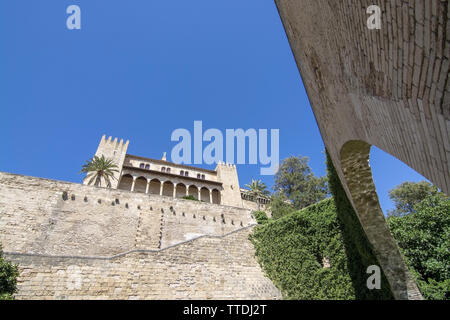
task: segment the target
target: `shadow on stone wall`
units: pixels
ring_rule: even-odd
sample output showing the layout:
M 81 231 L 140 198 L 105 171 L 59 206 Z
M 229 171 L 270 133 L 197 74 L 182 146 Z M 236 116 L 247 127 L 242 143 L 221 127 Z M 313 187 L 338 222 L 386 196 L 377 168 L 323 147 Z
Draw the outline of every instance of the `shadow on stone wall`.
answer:
M 367 267 L 371 265 L 380 265 L 369 242 L 358 218 L 342 186 L 330 157 L 327 152 L 327 163 L 329 186 L 333 196 L 337 210 L 337 215 L 340 228 L 342 231 L 345 249 L 348 259 L 348 267 L 355 292 L 355 295 L 358 300 L 381 300 L 394 299 L 390 286 L 382 270 L 381 290 L 369 290 L 366 285 L 368 274 L 366 274 Z

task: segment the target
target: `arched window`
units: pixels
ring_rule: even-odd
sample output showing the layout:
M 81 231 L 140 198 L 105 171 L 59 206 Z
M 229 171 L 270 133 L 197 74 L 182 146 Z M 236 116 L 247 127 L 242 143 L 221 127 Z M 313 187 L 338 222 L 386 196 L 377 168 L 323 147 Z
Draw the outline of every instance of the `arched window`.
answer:
M 201 175 L 199 174 L 197 174 L 197 178 L 200 179 L 201 177 Z
M 145 166 L 145 164 L 143 163 L 142 164 L 141 162 L 140 167 L 142 170 Z
M 205 176 L 204 173 L 201 177 L 201 179 L 205 180 Z
M 148 164 L 146 164 L 145 167 L 145 169 L 149 170 L 150 169 L 150 165 Z
M 164 168 L 163 166 L 161 169 L 162 172 L 165 172 L 166 170 L 165 166 Z
M 187 171 L 185 171 L 185 176 L 188 177 L 189 176 L 189 172 Z
M 173 197 L 174 184 L 171 182 L 169 181 L 165 181 L 163 185 L 163 193 L 162 195 L 166 196 Z
M 134 192 L 143 193 L 145 193 L 147 184 L 147 179 L 143 177 L 140 177 L 135 180 Z
M 172 168 L 167 168 L 166 171 L 168 173 L 170 173 L 171 169 Z
M 131 191 L 131 185 L 132 187 L 133 178 L 130 174 L 126 174 L 121 177 L 118 187 L 118 189 L 123 190 Z
M 184 176 L 184 170 L 181 170 L 180 173 L 181 176 Z
M 154 194 L 159 195 L 160 193 L 160 189 L 161 183 L 158 179 L 154 179 L 150 181 L 149 188 L 149 192 L 150 194 Z

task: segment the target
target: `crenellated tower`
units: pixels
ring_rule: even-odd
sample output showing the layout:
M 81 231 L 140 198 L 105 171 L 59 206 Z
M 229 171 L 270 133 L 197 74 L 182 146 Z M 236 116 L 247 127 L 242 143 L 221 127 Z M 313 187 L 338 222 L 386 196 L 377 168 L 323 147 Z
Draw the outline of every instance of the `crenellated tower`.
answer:
M 118 185 L 120 176 L 129 144 L 128 140 L 124 143 L 122 138 L 119 142 L 117 137 L 112 140 L 112 137 L 106 138 L 106 135 L 103 135 L 100 142 L 96 152 L 94 156 L 101 157 L 103 154 L 105 158 L 112 159 L 118 167 L 118 172 L 113 176 L 117 179 L 111 179 L 111 188 L 116 189 Z M 84 179 L 83 184 L 87 184 L 88 183 L 87 179 Z
M 222 182 L 223 186 L 222 195 L 222 204 L 232 206 L 239 207 L 243 207 L 242 201 L 239 182 L 237 170 L 235 165 L 222 162 L 219 162 L 216 167 L 215 171 L 217 172 L 217 179 Z

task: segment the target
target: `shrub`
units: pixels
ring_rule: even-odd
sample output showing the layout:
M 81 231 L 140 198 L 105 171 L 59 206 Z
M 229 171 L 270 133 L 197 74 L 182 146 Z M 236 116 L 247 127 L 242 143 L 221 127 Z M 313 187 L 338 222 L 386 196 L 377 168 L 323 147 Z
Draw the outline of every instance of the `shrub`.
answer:
M 197 199 L 192 195 L 187 195 L 189 196 L 183 196 L 182 199 L 197 201 L 200 201 Z
M 18 267 L 4 260 L 1 245 L 0 246 L 0 300 L 8 300 L 13 299 L 12 295 L 16 292 L 16 288 L 18 272 Z
M 292 204 L 287 201 L 287 197 L 281 192 L 278 192 L 273 194 L 271 198 L 270 207 L 272 214 L 272 218 L 274 219 L 278 219 L 295 211 L 296 211 Z
M 253 213 L 258 224 L 264 224 L 268 222 L 269 220 L 266 213 L 262 211 L 255 211 Z

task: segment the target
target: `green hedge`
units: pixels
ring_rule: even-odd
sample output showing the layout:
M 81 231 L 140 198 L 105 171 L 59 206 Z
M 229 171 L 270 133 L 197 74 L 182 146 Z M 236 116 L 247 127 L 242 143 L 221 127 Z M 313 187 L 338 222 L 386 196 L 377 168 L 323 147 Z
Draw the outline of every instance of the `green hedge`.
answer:
M 258 224 L 264 224 L 268 222 L 268 217 L 266 213 L 262 211 L 255 211 L 253 213 Z
M 19 274 L 18 267 L 3 259 L 3 254 L 2 249 L 0 244 L 0 300 L 9 300 L 13 299 L 13 294 L 16 292 L 17 278 Z
M 382 275 L 381 290 L 369 290 L 365 284 L 369 276 L 366 272 L 368 266 L 378 264 L 371 247 L 362 229 L 358 219 L 346 196 L 334 169 L 329 162 L 329 183 L 334 197 L 320 202 L 276 220 L 270 219 L 267 223 L 255 227 L 250 239 L 254 244 L 258 260 L 266 274 L 281 291 L 285 299 L 331 299 L 335 300 L 344 299 L 392 299 L 392 293 L 384 275 Z M 330 267 L 324 267 L 324 257 L 329 263 Z
M 189 196 L 183 196 L 182 199 L 196 201 L 200 201 L 197 199 L 192 195 L 187 195 Z

